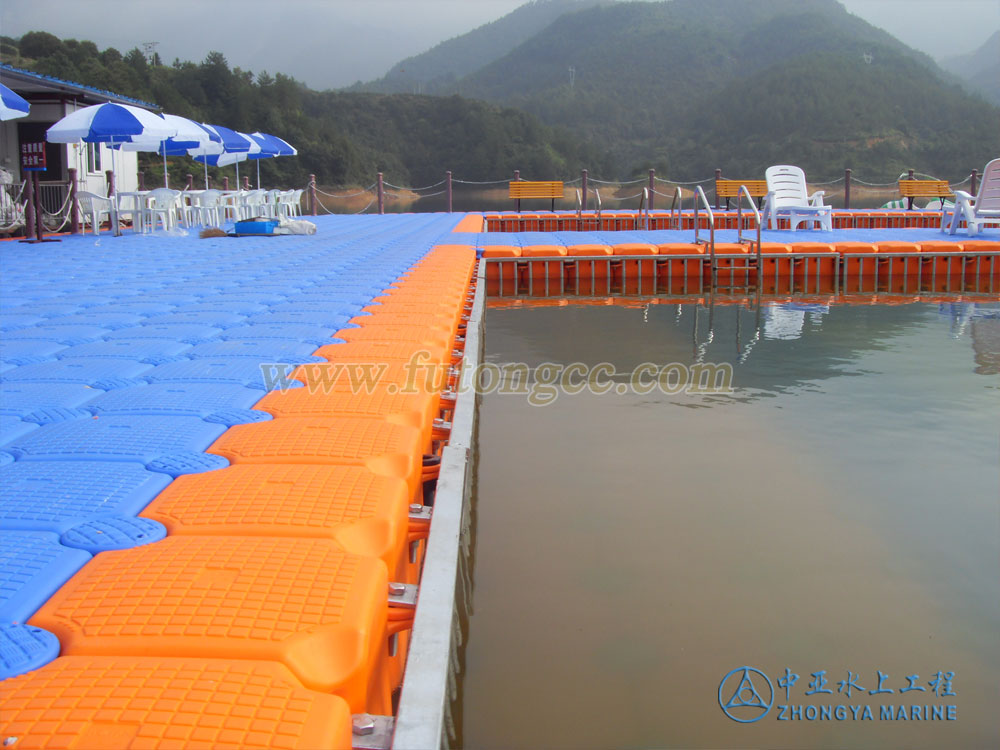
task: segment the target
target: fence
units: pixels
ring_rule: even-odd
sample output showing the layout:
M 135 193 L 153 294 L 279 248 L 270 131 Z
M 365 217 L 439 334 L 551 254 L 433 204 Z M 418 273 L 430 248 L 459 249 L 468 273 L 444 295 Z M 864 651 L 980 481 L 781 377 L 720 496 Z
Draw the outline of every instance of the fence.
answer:
M 424 186 L 405 186 L 389 183 L 380 171 L 374 182 L 362 188 L 331 192 L 318 187 L 315 175 L 311 175 L 304 192 L 308 214 L 385 213 L 388 207 L 399 210 L 455 211 L 456 196 L 462 205 L 459 210 L 488 210 L 494 207 L 509 209 L 505 186 L 510 182 L 524 179 L 516 169 L 512 177 L 492 180 L 467 180 L 455 178 L 448 170 L 440 181 Z M 563 181 L 567 195 L 556 205 L 565 210 L 584 209 L 599 201 L 607 210 L 636 208 L 647 198 L 644 208 L 651 211 L 660 198 L 666 208 L 679 189 L 682 199 L 691 198 L 700 186 L 717 209 L 721 207 L 715 188 L 716 180 L 724 178 L 723 169 L 716 169 L 714 176 L 694 181 L 680 181 L 660 178 L 651 168 L 646 176 L 630 180 L 605 180 L 591 176 L 585 168 L 577 178 Z M 854 199 L 873 201 L 898 197 L 898 180 L 906 178 L 939 179 L 910 169 L 889 182 L 884 176 L 873 177 L 871 181 L 858 178 L 849 167 L 837 179 L 809 182 L 809 188 L 825 188 L 827 202 L 835 207 L 849 209 Z M 72 232 L 78 231 L 80 216 L 74 193 L 75 170 L 71 170 L 70 178 L 64 182 L 49 181 L 40 184 L 40 196 L 45 226 L 50 231 L 60 231 L 69 224 Z M 0 233 L 9 234 L 24 231 L 26 215 L 23 183 L 0 184 Z M 978 170 L 974 169 L 963 179 L 948 183 L 951 189 L 963 189 L 974 195 L 978 186 Z M 192 179 L 189 174 L 185 189 L 192 189 Z M 577 193 L 580 197 L 580 206 L 576 202 Z
M 449 170 L 439 182 L 423 186 L 403 186 L 387 182 L 380 171 L 374 182 L 362 188 L 329 191 L 318 188 L 314 174 L 309 177 L 307 210 L 311 215 L 343 213 L 385 213 L 387 206 L 401 210 L 411 210 L 423 201 L 428 210 L 454 211 L 456 194 L 478 194 L 481 204 L 464 210 L 486 210 L 493 207 L 484 202 L 507 208 L 510 204 L 499 191 L 510 182 L 524 179 L 516 169 L 511 178 L 481 181 L 457 179 Z M 604 180 L 591 176 L 585 168 L 577 178 L 563 181 L 567 196 L 556 204 L 563 209 L 576 209 L 575 194 L 579 190 L 583 211 L 599 199 L 607 209 L 636 207 L 648 195 L 648 208 L 653 210 L 658 197 L 669 203 L 679 187 L 683 198 L 690 198 L 700 185 L 716 209 L 722 207 L 715 189 L 716 180 L 724 178 L 723 169 L 716 169 L 714 176 L 694 181 L 663 180 L 650 168 L 647 176 L 630 180 Z M 826 202 L 837 208 L 850 209 L 852 202 L 888 201 L 898 197 L 898 181 L 905 178 L 939 179 L 910 169 L 889 182 L 884 176 L 873 177 L 870 181 L 855 176 L 852 168 L 847 168 L 842 176 L 828 180 L 809 182 L 809 189 L 824 188 Z M 963 189 L 974 195 L 978 186 L 978 170 L 974 169 L 964 179 L 948 182 L 951 189 Z

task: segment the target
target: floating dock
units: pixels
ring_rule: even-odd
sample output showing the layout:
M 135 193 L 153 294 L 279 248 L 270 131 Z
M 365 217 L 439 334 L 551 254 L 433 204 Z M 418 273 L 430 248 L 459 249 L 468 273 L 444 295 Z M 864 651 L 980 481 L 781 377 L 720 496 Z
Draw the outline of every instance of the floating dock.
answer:
M 76 236 L 43 246 L 0 242 L 3 267 L 0 436 L 0 737 L 5 747 L 286 747 L 423 748 L 448 744 L 461 630 L 455 602 L 466 596 L 465 554 L 476 425 L 476 394 L 462 384 L 463 366 L 479 364 L 485 296 L 725 294 L 741 300 L 747 289 L 810 293 L 967 291 L 996 295 L 1000 282 L 1000 235 L 992 229 L 976 239 L 914 224 L 816 231 L 772 232 L 748 242 L 724 215 L 707 245 L 695 216 L 662 228 L 634 213 L 609 225 L 583 226 L 580 215 L 401 215 L 321 218 L 316 236 L 199 239 L 164 235 Z

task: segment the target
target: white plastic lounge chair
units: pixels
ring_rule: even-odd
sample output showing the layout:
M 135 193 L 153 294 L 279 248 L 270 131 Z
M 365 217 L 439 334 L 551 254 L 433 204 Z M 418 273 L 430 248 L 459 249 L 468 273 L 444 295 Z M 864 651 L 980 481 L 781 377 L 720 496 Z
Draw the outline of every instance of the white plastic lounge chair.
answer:
M 110 223 L 112 211 L 112 202 L 109 198 L 85 191 L 79 191 L 77 197 L 84 220 L 83 234 L 86 234 L 86 225 L 88 217 L 94 234 L 99 234 L 102 216 L 106 215 Z
M 968 235 L 976 235 L 982 225 L 1000 223 L 1000 157 L 988 163 L 983 172 L 978 194 L 974 197 L 965 191 L 955 190 L 955 206 L 951 212 L 951 219 L 948 229 L 949 234 L 955 235 L 962 220 L 966 222 Z M 942 231 L 945 231 L 945 222 L 942 221 Z
M 805 176 L 801 168 L 789 165 L 776 165 L 768 168 L 765 172 L 768 191 L 765 201 L 763 220 L 767 221 L 770 229 L 777 229 L 778 217 L 788 218 L 791 231 L 795 231 L 798 225 L 804 222 L 817 223 L 823 231 L 832 231 L 832 207 L 823 204 L 824 191 L 818 191 L 808 197 Z

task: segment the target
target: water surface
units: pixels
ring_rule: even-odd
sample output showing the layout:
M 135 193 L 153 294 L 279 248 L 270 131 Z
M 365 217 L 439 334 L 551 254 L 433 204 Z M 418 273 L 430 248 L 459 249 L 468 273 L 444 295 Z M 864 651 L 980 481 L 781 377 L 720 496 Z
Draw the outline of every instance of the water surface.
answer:
M 486 395 L 481 413 L 473 604 L 460 707 L 461 741 L 466 748 L 754 747 L 996 747 L 1000 741 L 995 705 L 1000 669 L 1000 522 L 998 472 L 1000 413 L 1000 304 L 772 305 L 759 311 L 733 306 L 708 310 L 692 305 L 570 305 L 488 310 L 486 356 L 492 362 L 612 363 L 623 373 L 643 362 L 729 362 L 735 367 L 732 395 L 564 395 L 546 407 L 530 406 L 524 395 Z M 740 724 L 723 714 L 718 695 L 724 674 L 749 665 L 769 676 L 775 705 L 759 722 Z M 872 721 L 778 721 L 779 705 L 871 706 Z M 956 721 L 878 720 L 882 704 L 956 706 Z M 937 673 L 955 672 L 951 687 L 954 696 L 938 696 L 929 683 Z M 833 694 L 804 695 L 821 669 Z M 787 693 L 778 683 L 788 669 L 800 677 Z M 924 692 L 899 693 L 913 674 Z M 730 712 L 750 719 L 763 710 L 734 706 Z M 727 703 L 739 680 L 726 682 Z M 839 681 L 854 682 L 849 699 Z

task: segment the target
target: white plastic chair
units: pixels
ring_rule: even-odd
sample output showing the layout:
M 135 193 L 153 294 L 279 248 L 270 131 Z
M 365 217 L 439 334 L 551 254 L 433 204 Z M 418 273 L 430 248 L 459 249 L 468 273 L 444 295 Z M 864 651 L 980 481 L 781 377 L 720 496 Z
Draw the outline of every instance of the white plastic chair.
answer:
M 823 204 L 824 191 L 818 191 L 809 197 L 804 172 L 800 167 L 789 165 L 777 165 L 768 168 L 765 173 L 768 190 L 762 220 L 767 221 L 770 229 L 777 229 L 777 221 L 779 217 L 788 218 L 791 231 L 795 231 L 798 225 L 805 222 L 817 223 L 823 231 L 832 231 L 832 207 Z
M 166 232 L 177 226 L 180 192 L 166 188 L 160 188 L 149 192 L 143 214 L 143 223 L 151 231 L 155 231 L 158 219 Z
M 948 233 L 954 235 L 963 219 L 966 223 L 966 227 L 968 235 L 976 235 L 982 225 L 1000 223 L 1000 158 L 990 161 L 985 167 L 977 196 L 974 197 L 966 191 L 955 190 L 955 205 L 951 212 L 951 220 L 948 226 Z M 942 231 L 945 231 L 945 222 L 942 221 Z
M 83 233 L 86 234 L 86 224 L 89 219 L 94 234 L 99 234 L 102 216 L 106 215 L 110 223 L 112 214 L 112 202 L 109 198 L 85 191 L 79 191 L 77 197 L 84 220 Z
M 224 206 L 222 192 L 214 189 L 207 189 L 196 195 L 192 195 L 194 214 L 202 225 L 209 226 L 222 227 Z
M 242 209 L 242 218 L 247 220 L 267 216 L 266 195 L 266 191 L 262 190 L 252 190 L 243 194 L 241 203 Z
M 280 199 L 282 191 L 275 189 L 273 189 L 266 192 L 266 204 L 269 218 L 280 218 Z

